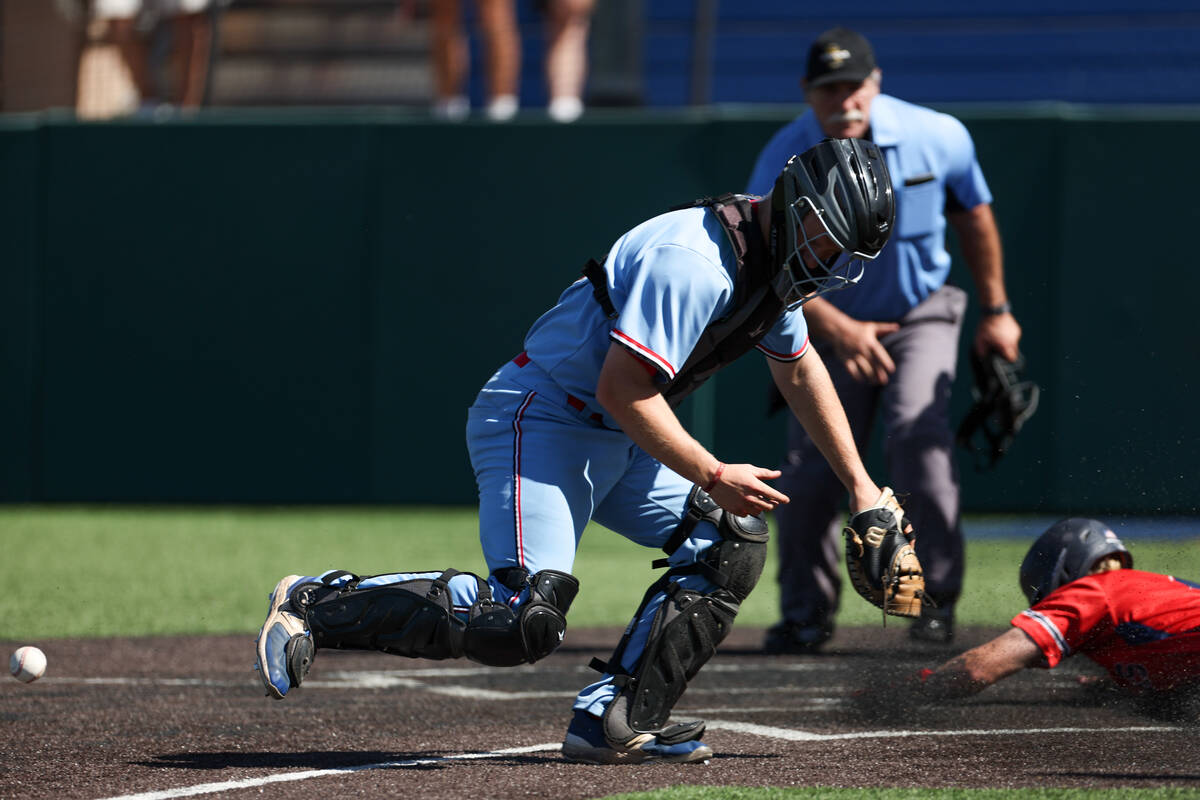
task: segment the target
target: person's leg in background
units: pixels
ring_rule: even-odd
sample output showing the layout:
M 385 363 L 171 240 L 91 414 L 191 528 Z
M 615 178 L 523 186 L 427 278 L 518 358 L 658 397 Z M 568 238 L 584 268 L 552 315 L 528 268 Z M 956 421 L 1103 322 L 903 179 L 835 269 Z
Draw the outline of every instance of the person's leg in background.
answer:
M 545 67 L 549 99 L 548 112 L 551 118 L 559 122 L 572 122 L 583 113 L 583 95 L 588 68 L 588 40 L 591 18 L 595 0 L 546 0 L 547 45 Z
M 104 0 L 95 3 L 93 12 L 96 19 L 107 23 L 107 39 L 116 46 L 142 104 L 155 103 L 156 93 L 149 67 L 149 50 L 145 32 L 139 28 L 143 5 L 141 0 Z
M 488 118 L 494 121 L 507 121 L 515 115 L 519 107 L 519 86 L 521 55 L 521 43 L 514 0 L 477 0 L 480 30 L 485 52 L 486 82 L 488 97 L 486 111 Z
M 883 340 L 898 368 L 883 397 L 884 451 L 893 486 L 916 533 L 916 550 L 924 571 L 927 596 L 932 601 L 912 627 L 913 638 L 932 643 L 948 643 L 953 637 L 954 607 L 963 586 L 964 550 L 960 514 L 960 494 L 949 415 L 951 391 L 955 378 L 962 319 L 966 304 L 966 293 L 956 287 L 943 287 L 906 316 L 900 329 Z
M 172 43 L 171 60 L 174 83 L 173 102 L 181 108 L 198 108 L 203 104 L 209 73 L 212 43 L 212 18 L 209 9 L 210 0 L 181 0 L 177 13 L 172 18 Z
M 469 52 L 467 35 L 463 28 L 461 0 L 432 0 L 430 8 L 432 67 L 434 83 L 434 100 L 433 113 L 438 117 L 451 120 L 461 120 L 469 114 L 470 106 L 465 86 L 469 67 Z

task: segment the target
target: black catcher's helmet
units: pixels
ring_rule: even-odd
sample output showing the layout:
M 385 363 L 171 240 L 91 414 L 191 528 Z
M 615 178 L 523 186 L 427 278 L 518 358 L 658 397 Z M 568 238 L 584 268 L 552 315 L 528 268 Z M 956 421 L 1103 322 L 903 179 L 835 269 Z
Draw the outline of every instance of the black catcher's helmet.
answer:
M 1019 571 L 1021 588 L 1033 606 L 1061 586 L 1086 576 L 1097 561 L 1105 556 L 1117 556 L 1125 568 L 1132 568 L 1132 556 L 1120 540 L 1108 526 L 1098 520 L 1083 518 L 1068 518 L 1055 523 L 1036 540 L 1024 558 Z
M 894 227 L 895 201 L 891 181 L 883 155 L 874 143 L 859 139 L 825 139 L 805 152 L 790 159 L 778 177 L 773 190 L 770 242 L 772 259 L 777 271 L 776 286 L 789 308 L 795 308 L 811 296 L 857 283 L 863 273 L 865 260 L 874 259 L 886 243 Z M 813 244 L 828 235 L 842 252 L 824 261 L 816 257 Z M 815 211 L 825 232 L 811 237 L 804 231 L 803 220 L 808 210 Z M 810 269 L 801 255 L 807 249 L 820 268 Z

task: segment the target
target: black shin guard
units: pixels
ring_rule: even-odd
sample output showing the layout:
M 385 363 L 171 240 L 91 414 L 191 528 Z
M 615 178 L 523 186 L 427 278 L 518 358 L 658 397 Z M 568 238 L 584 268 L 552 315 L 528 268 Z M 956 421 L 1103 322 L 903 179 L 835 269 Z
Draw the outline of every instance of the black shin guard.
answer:
M 307 624 L 317 648 L 368 649 L 411 657 L 442 659 L 462 657 L 467 622 L 454 615 L 448 583 L 459 572 L 447 570 L 434 579 L 418 579 L 375 587 L 357 588 L 361 578 L 352 575 L 348 582 L 336 587 L 328 584 L 348 573 L 336 573 L 326 577 L 322 583 L 302 586 L 293 593 L 294 603 L 304 612 Z M 490 589 L 480 580 L 480 597 L 491 601 Z
M 664 549 L 670 554 L 684 542 L 701 518 L 714 523 L 723 538 L 711 546 L 700 563 L 670 570 L 649 588 L 637 613 L 637 617 L 660 592 L 665 596 L 651 624 L 643 654 L 630 674 L 621 674 L 621 661 L 630 635 L 626 633 L 609 663 L 602 668 L 616 676 L 615 683 L 623 688 L 619 697 L 608 708 L 605 715 L 605 733 L 616 742 L 640 733 L 659 732 L 691 679 L 710 658 L 727 635 L 742 603 L 759 580 L 766 557 L 768 534 L 766 523 L 759 517 L 733 517 L 716 506 L 707 495 L 697 488 L 689 498 L 688 514 L 681 523 L 684 533 L 675 535 Z M 706 593 L 683 589 L 671 577 L 700 573 L 716 586 Z
M 578 582 L 570 574 L 547 570 L 522 578 L 531 595 L 515 613 L 508 605 L 494 601 L 486 580 L 467 572 L 478 583 L 477 598 L 468 609 L 454 612 L 448 583 L 458 572 L 448 569 L 435 578 L 404 581 L 375 587 L 359 588 L 361 578 L 345 573 L 332 573 L 322 581 L 299 586 L 293 593 L 293 602 L 304 615 L 316 647 L 377 650 L 402 656 L 438 659 L 465 657 L 486 665 L 506 666 L 535 661 L 551 653 L 561 642 L 566 629 L 565 614 L 578 590 Z M 347 576 L 351 579 L 338 586 L 330 586 L 333 581 Z

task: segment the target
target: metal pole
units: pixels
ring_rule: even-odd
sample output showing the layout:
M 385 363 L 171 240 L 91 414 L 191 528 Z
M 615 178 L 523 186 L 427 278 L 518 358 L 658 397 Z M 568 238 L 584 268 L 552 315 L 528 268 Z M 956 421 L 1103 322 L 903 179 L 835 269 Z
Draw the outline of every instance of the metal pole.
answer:
M 693 37 L 690 92 L 690 104 L 694 106 L 708 105 L 711 101 L 712 52 L 717 13 L 717 0 L 697 0 L 693 32 Z

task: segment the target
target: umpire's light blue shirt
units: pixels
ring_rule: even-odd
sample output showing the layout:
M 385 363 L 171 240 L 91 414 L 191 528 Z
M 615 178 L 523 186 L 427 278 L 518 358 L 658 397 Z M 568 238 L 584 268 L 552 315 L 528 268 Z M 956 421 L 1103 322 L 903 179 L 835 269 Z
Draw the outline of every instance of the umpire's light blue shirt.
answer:
M 860 284 L 823 296 L 847 314 L 861 320 L 896 321 L 946 283 L 952 261 L 945 247 L 946 208 L 970 209 L 993 200 L 976 158 L 973 142 L 964 125 L 954 117 L 880 93 L 873 99 L 870 111 L 871 139 L 885 153 L 897 199 L 897 228 L 878 258 L 868 263 Z M 776 178 L 788 159 L 826 138 L 811 109 L 778 131 L 767 143 L 756 162 L 746 191 L 753 194 L 768 194 Z

